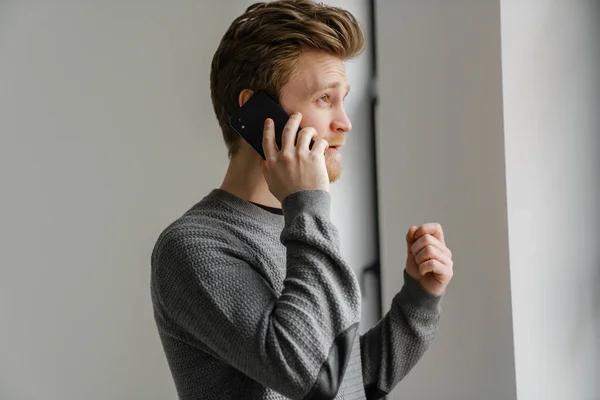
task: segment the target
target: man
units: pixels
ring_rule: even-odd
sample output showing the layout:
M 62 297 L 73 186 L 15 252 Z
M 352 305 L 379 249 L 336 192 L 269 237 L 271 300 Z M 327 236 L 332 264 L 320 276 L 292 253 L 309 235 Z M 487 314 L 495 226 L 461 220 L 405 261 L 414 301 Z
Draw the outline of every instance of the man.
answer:
M 408 230 L 404 286 L 393 300 L 389 313 L 374 327 L 362 336 L 357 333 L 360 316 L 360 292 L 354 273 L 341 256 L 337 231 L 329 219 L 329 186 L 341 173 L 341 149 L 352 126 L 342 106 L 349 89 L 343 61 L 359 55 L 364 46 L 363 34 L 355 18 L 346 11 L 305 0 L 282 0 L 269 3 L 256 3 L 232 23 L 219 45 L 212 62 L 211 89 L 213 104 L 229 151 L 230 163 L 221 187 L 214 190 L 161 233 L 153 252 L 151 290 L 157 326 L 180 399 L 355 399 L 378 398 L 390 392 L 419 360 L 435 336 L 440 313 L 440 300 L 452 276 L 452 260 L 439 224 L 412 227 Z M 265 121 L 263 145 L 266 160 L 229 128 L 227 119 L 259 89 L 271 93 L 291 116 L 284 131 L 281 149 L 276 146 L 272 120 Z M 299 125 L 305 127 L 296 136 Z

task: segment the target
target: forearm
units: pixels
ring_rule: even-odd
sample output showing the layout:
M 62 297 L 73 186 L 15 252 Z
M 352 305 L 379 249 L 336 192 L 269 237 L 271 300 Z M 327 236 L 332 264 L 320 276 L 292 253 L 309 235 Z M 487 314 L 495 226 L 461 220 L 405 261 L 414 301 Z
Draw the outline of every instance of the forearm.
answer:
M 329 219 L 329 194 L 322 191 L 303 191 L 290 196 L 283 202 L 285 226 L 280 239 L 287 249 L 287 274 L 284 284 L 285 288 L 278 300 L 278 321 L 290 327 L 289 332 L 297 341 L 288 349 L 299 348 L 307 349 L 303 356 L 313 370 L 318 372 L 311 385 L 310 393 L 315 394 L 317 398 L 329 398 L 334 396 L 343 377 L 358 327 L 360 315 L 360 292 L 357 280 L 352 270 L 341 257 L 337 231 Z M 289 362 L 300 355 L 296 352 L 291 352 L 284 362 Z
M 441 309 L 441 297 L 432 295 L 423 290 L 416 281 L 404 273 L 405 283 L 400 292 L 394 297 L 390 310 L 378 324 L 361 337 L 361 353 L 363 365 L 363 378 L 368 399 L 379 398 L 389 393 L 409 372 L 421 358 L 433 340 L 438 327 Z
M 280 239 L 287 249 L 287 275 L 284 283 L 285 288 L 279 301 L 281 303 L 293 298 L 301 298 L 311 306 L 304 317 L 311 318 L 310 325 L 321 325 L 325 322 L 331 333 L 336 334 L 354 324 L 359 322 L 360 314 L 360 289 L 354 273 L 341 257 L 337 231 L 329 219 L 329 193 L 317 191 L 304 191 L 290 196 L 283 204 L 285 219 L 285 226 Z

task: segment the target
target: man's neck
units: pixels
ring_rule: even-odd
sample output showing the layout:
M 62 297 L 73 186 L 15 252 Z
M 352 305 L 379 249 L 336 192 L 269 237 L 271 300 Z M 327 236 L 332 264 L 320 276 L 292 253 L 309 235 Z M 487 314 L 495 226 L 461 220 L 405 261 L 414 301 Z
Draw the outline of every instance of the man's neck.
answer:
M 255 203 L 275 208 L 281 208 L 281 204 L 269 190 L 268 185 L 264 177 L 259 161 L 258 155 L 250 154 L 252 155 L 240 153 L 232 157 L 224 179 L 220 188 L 246 201 Z

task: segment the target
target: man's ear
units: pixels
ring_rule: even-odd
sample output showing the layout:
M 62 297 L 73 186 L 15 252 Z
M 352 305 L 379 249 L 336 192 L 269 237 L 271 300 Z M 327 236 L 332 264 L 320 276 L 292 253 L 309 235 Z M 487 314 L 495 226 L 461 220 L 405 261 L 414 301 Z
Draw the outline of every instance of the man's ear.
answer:
M 245 102 L 252 96 L 254 92 L 252 90 L 248 89 L 245 89 L 241 91 L 238 97 L 238 102 L 240 107 L 242 107 Z

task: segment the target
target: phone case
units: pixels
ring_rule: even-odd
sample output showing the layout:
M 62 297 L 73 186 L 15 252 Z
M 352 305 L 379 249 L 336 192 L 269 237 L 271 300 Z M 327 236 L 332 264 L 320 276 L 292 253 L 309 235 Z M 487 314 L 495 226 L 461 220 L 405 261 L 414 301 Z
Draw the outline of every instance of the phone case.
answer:
M 275 129 L 275 137 L 278 148 L 281 148 L 282 143 L 281 141 L 283 129 L 289 118 L 289 116 L 278 103 L 265 92 L 261 91 L 254 93 L 238 111 L 231 116 L 229 120 L 229 124 L 232 128 L 237 133 L 256 150 L 263 159 L 265 159 L 262 142 L 265 119 L 270 118 L 274 121 Z M 299 127 L 298 131 L 302 130 Z

